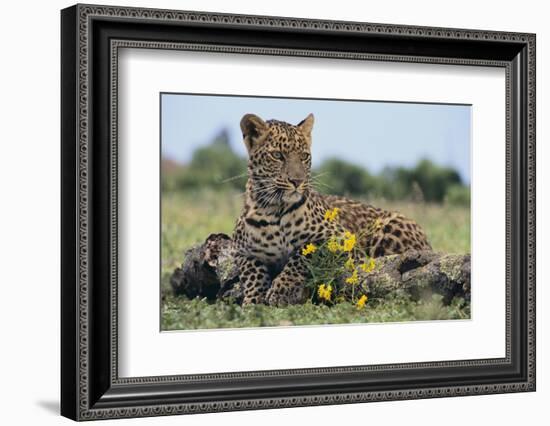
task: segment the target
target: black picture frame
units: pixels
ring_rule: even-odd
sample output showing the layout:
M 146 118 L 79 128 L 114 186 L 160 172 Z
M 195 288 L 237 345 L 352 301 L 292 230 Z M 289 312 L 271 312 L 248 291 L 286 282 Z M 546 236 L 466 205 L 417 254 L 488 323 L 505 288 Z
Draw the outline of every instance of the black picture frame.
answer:
M 75 420 L 147 416 L 239 410 L 528 391 L 535 391 L 535 34 L 518 33 L 254 16 L 87 5 L 76 5 L 61 11 L 61 88 L 62 111 L 61 124 L 62 257 L 61 304 L 61 414 Z M 320 369 L 283 370 L 186 376 L 119 378 L 117 371 L 117 285 L 116 281 L 117 227 L 116 99 L 116 51 L 121 46 L 174 49 L 184 46 L 246 54 L 251 53 L 412 62 L 494 66 L 506 68 L 506 163 L 506 261 L 507 337 L 505 358 L 368 366 L 330 366 Z

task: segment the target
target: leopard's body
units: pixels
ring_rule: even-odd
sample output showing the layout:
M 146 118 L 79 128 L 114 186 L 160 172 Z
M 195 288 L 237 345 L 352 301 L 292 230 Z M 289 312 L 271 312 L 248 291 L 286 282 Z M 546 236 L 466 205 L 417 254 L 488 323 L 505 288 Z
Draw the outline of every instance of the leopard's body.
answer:
M 320 194 L 312 188 L 310 175 L 311 163 L 310 147 L 313 116 L 309 116 L 297 126 L 274 120 L 265 122 L 255 115 L 246 114 L 241 121 L 244 140 L 249 153 L 248 178 L 243 211 L 237 222 L 233 237 L 237 254 L 236 258 L 240 271 L 240 280 L 244 289 L 243 304 L 260 303 L 279 305 L 302 303 L 306 297 L 304 284 L 309 273 L 300 250 L 308 243 L 320 244 L 336 235 L 340 235 L 346 230 L 361 236 L 357 243 L 372 257 L 401 253 L 411 249 L 423 250 L 431 248 L 424 231 L 418 224 L 398 213 L 380 209 L 361 202 L 338 196 Z M 337 220 L 325 220 L 325 212 L 339 208 Z

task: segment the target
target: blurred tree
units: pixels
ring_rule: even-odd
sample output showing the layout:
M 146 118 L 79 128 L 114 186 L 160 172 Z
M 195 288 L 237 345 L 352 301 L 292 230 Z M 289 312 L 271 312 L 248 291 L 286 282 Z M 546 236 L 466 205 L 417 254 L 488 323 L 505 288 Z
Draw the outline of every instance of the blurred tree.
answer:
M 323 162 L 320 168 L 313 172 L 314 180 L 322 183 L 317 185 L 319 191 L 339 195 L 350 195 L 373 196 L 377 191 L 378 184 L 377 178 L 373 176 L 365 169 L 359 166 L 352 164 L 340 159 L 333 158 Z
M 324 161 L 318 169 L 312 171 L 313 183 L 314 187 L 321 192 L 340 195 L 348 195 L 353 197 L 384 198 L 391 200 L 406 200 L 418 202 L 422 201 L 465 205 L 469 203 L 470 197 L 469 187 L 463 185 L 457 171 L 451 168 L 439 166 L 424 158 L 414 168 L 396 167 L 387 167 L 377 176 L 370 174 L 367 169 L 338 158 L 332 158 Z M 209 145 L 196 149 L 188 165 L 180 165 L 166 159 L 162 159 L 162 190 L 177 190 L 200 189 L 206 186 L 218 190 L 236 189 L 243 192 L 246 182 L 247 160 L 239 156 L 231 149 L 227 130 L 222 130 Z
M 406 190 L 408 199 L 413 192 L 414 182 L 419 187 L 426 201 L 442 202 L 448 189 L 452 186 L 462 184 L 460 177 L 457 171 L 451 168 L 438 166 L 429 160 L 423 159 L 413 169 L 399 168 L 396 171 L 396 181 L 400 183 L 400 186 Z
M 179 189 L 198 188 L 202 186 L 207 186 L 221 190 L 231 188 L 235 188 L 240 190 L 244 190 L 246 179 L 246 168 L 247 164 L 245 159 L 238 156 L 232 149 L 229 141 L 228 132 L 224 129 L 213 140 L 209 145 L 196 149 L 193 153 L 190 163 L 186 166 L 182 168 L 175 178 L 175 187 Z

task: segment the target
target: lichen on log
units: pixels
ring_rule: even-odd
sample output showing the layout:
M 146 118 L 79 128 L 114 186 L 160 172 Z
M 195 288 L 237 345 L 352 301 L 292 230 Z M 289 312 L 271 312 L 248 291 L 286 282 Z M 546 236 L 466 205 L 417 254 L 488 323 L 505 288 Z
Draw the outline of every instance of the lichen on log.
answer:
M 393 295 L 406 295 L 415 300 L 435 293 L 443 296 L 443 303 L 448 304 L 455 296 L 470 301 L 470 254 L 449 254 L 430 251 L 417 251 L 411 250 L 401 254 L 376 258 L 376 268 L 371 272 L 362 274 L 359 284 L 364 292 L 375 298 L 383 298 Z M 182 266 L 174 271 L 170 279 L 170 284 L 175 295 L 184 295 L 189 298 L 201 297 L 210 300 L 222 299 L 238 303 L 242 302 L 242 290 L 240 286 L 238 272 L 234 260 L 234 251 L 231 238 L 225 234 L 210 234 L 205 242 L 190 249 L 185 254 Z

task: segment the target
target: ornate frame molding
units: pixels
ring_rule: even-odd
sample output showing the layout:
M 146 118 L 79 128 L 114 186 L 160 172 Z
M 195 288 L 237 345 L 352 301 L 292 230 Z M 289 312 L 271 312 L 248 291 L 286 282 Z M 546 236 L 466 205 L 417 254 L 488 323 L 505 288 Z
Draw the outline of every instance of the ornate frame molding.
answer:
M 66 357 L 77 355 L 62 379 L 62 414 L 81 420 L 300 406 L 528 391 L 535 390 L 535 38 L 533 34 L 347 22 L 132 8 L 78 5 L 64 11 L 64 72 L 73 74 L 74 86 L 64 87 L 63 112 L 69 117 L 68 108 L 74 109 L 74 131 L 66 130 L 62 146 L 69 151 L 63 159 L 65 177 L 73 177 L 75 181 L 65 187 L 64 210 L 75 215 L 74 229 L 67 227 L 63 240 L 66 248 L 63 252 L 64 266 L 72 262 L 63 281 L 63 291 L 73 292 L 74 306 L 68 307 L 68 301 L 63 301 L 63 351 Z M 120 379 L 117 373 L 117 166 L 117 125 L 118 49 L 129 47 L 223 52 L 241 54 L 292 55 L 344 59 L 492 66 L 506 68 L 507 140 L 507 179 L 506 344 L 506 359 L 495 359 L 353 367 L 330 367 L 318 369 L 286 370 L 187 376 L 170 376 Z M 218 26 L 223 28 L 289 31 L 294 34 L 312 32 L 330 35 L 349 34 L 356 36 L 372 35 L 389 39 L 433 40 L 455 42 L 499 43 L 525 50 L 519 64 L 513 60 L 432 56 L 416 56 L 388 53 L 373 53 L 325 50 L 184 42 L 166 40 L 154 41 L 112 38 L 109 42 L 109 74 L 110 105 L 109 242 L 110 260 L 109 273 L 110 326 L 106 331 L 111 346 L 108 379 L 104 378 L 102 383 L 91 385 L 92 377 L 99 370 L 89 362 L 93 352 L 90 342 L 97 338 L 91 329 L 96 316 L 91 310 L 91 281 L 93 228 L 91 224 L 95 209 L 93 188 L 95 184 L 90 160 L 93 136 L 91 118 L 94 105 L 94 81 L 91 75 L 94 48 L 92 28 L 95 21 L 160 25 Z M 217 382 L 221 380 L 322 375 L 428 368 L 437 369 L 512 364 L 513 317 L 512 298 L 517 296 L 517 290 L 512 290 L 513 268 L 510 259 L 513 253 L 512 241 L 515 236 L 513 226 L 525 226 L 525 244 L 520 246 L 525 250 L 525 276 L 524 291 L 526 358 L 522 379 L 498 383 L 402 388 L 390 390 L 314 393 L 310 395 L 243 398 L 198 402 L 124 403 L 124 387 L 169 385 L 175 383 L 192 383 Z M 512 147 L 512 140 L 520 130 L 512 127 L 512 117 L 518 107 L 521 111 L 525 127 L 524 158 L 518 158 Z M 512 222 L 513 190 L 520 192 L 525 202 L 525 223 Z M 525 170 L 515 170 L 513 161 L 524 161 Z M 518 82 L 518 66 L 524 66 L 526 76 Z M 520 106 L 513 103 L 520 90 L 524 94 Z M 103 392 L 105 385 L 114 395 Z M 72 320 L 72 329 L 64 324 Z M 67 395 L 71 392 L 76 393 L 75 399 Z M 524 171 L 524 177 L 513 175 Z

